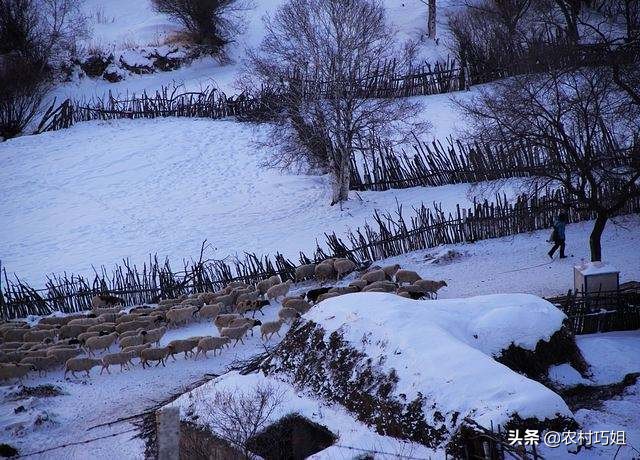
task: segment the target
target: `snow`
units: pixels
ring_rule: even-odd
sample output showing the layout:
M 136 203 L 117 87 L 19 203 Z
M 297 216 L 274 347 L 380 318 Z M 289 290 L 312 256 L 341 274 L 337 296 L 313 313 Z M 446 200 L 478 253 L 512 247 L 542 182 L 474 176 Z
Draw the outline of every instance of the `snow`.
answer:
M 265 346 L 274 346 L 280 340 L 276 335 L 266 344 L 260 340 L 259 328 L 245 339 L 245 345 L 239 344 L 236 348 L 225 349 L 215 359 L 209 352 L 209 359 L 185 360 L 182 355 L 176 356 L 177 361 L 168 360 L 166 367 L 154 367 L 143 370 L 138 363 L 131 370 L 120 373 L 119 366 L 111 366 L 111 376 L 106 373 L 99 375 L 100 368 L 94 368 L 89 379 L 83 377 L 64 379 L 62 371 L 49 372 L 46 377 L 37 377 L 34 373 L 24 382 L 29 386 L 48 384 L 58 385 L 65 393 L 62 397 L 38 398 L 32 401 L 11 401 L 7 399 L 7 394 L 18 389 L 18 385 L 0 386 L 0 443 L 9 443 L 19 449 L 21 454 L 34 452 L 71 442 L 123 432 L 135 428 L 130 422 L 123 422 L 105 427 L 90 429 L 96 425 L 114 421 L 120 418 L 142 413 L 152 406 L 176 394 L 185 393 L 186 387 L 201 379 L 207 374 L 219 375 L 225 373 L 234 362 L 245 360 L 265 350 Z M 140 439 L 130 439 L 137 433 L 129 432 L 90 443 L 91 458 L 140 459 L 145 446 Z M 168 331 L 161 341 L 161 347 L 176 339 L 207 335 L 218 335 L 217 329 L 209 322 L 201 322 Z M 83 460 L 87 458 L 87 445 L 77 445 L 29 457 L 36 459 L 72 459 Z M 279 304 L 264 308 L 265 316 L 260 320 L 269 321 L 276 319 Z M 35 420 L 45 414 L 51 420 L 43 425 L 36 425 Z M 30 406 L 26 412 L 14 414 L 16 408 L 25 404 Z M 287 332 L 286 324 L 279 333 Z M 112 347 L 111 352 L 115 352 L 117 347 Z
M 588 262 L 583 260 L 580 264 L 576 265 L 575 267 L 578 271 L 584 275 L 595 275 L 602 274 L 619 273 L 619 270 L 611 264 L 604 262 L 599 261 L 593 262 Z
M 375 362 L 383 362 L 382 367 L 388 371 L 395 369 L 400 380 L 393 392 L 407 394 L 407 400 L 412 400 L 420 393 L 428 398 L 427 406 L 434 402 L 435 408 L 425 407 L 425 413 L 436 409 L 444 414 L 450 425 L 453 412 L 459 412 L 461 421 L 468 415 L 487 428 L 503 424 L 516 413 L 522 417 L 553 418 L 558 414 L 572 416 L 561 397 L 539 383 L 528 379 L 494 360 L 497 355 L 511 344 L 532 350 L 540 340 L 548 340 L 555 331 L 559 330 L 565 316 L 549 302 L 529 294 L 503 294 L 460 299 L 413 301 L 393 294 L 375 293 L 356 293 L 325 300 L 305 315 L 304 319 L 315 322 L 324 328 L 328 335 L 337 330 L 353 346 L 360 348 Z
M 292 387 L 283 382 L 273 378 L 267 377 L 260 373 L 242 375 L 237 372 L 230 372 L 182 396 L 168 406 L 180 407 L 181 419 L 190 420 L 193 415 L 198 416 L 198 424 L 210 426 L 209 397 L 216 392 L 230 392 L 249 395 L 255 387 L 269 387 L 282 397 L 282 404 L 278 405 L 265 422 L 265 427 L 292 413 L 296 413 L 327 428 L 339 437 L 336 444 L 308 458 L 318 460 L 342 458 L 353 458 L 353 452 L 342 446 L 353 446 L 361 449 L 388 452 L 391 456 L 384 455 L 376 458 L 394 458 L 394 454 L 410 455 L 420 458 L 444 458 L 443 453 L 434 451 L 416 443 L 408 442 L 375 433 L 368 427 L 355 419 L 339 405 L 329 405 L 314 396 L 295 391 Z
M 0 220 L 0 259 L 8 270 L 34 283 L 41 283 L 45 273 L 93 273 L 92 266 L 109 266 L 129 256 L 133 262 L 142 263 L 152 251 L 177 261 L 190 256 L 197 257 L 202 241 L 206 239 L 213 245 L 207 257 L 222 259 L 246 251 L 262 254 L 281 252 L 296 260 L 300 250 L 310 253 L 315 247 L 316 239 L 323 243 L 325 232 L 342 232 L 361 225 L 373 215 L 374 209 L 395 210 L 397 199 L 406 209 L 426 201 L 442 202 L 444 210 L 454 210 L 456 203 L 469 206 L 465 185 L 355 193 L 343 209 L 330 206 L 329 177 L 284 173 L 260 167 L 273 151 L 256 146 L 251 139 L 263 139 L 268 134 L 263 127 L 229 121 L 179 118 L 82 123 L 71 129 L 14 139 L 0 144 Z
M 576 342 L 587 362 L 593 366 L 591 380 L 596 384 L 602 385 L 619 382 L 627 373 L 640 372 L 640 330 L 633 331 L 621 331 L 606 333 L 601 333 L 576 336 Z

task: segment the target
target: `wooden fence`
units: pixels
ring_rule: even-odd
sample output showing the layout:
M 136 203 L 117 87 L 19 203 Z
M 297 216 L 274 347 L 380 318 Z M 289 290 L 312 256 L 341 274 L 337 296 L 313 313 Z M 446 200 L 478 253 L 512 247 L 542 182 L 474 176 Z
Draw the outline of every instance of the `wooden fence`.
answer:
M 570 290 L 567 295 L 548 299 L 568 316 L 572 330 L 577 334 L 586 334 L 615 331 L 640 329 L 640 282 L 630 282 L 620 286 L 619 290 L 587 294 L 575 293 Z
M 168 260 L 161 262 L 154 256 L 140 268 L 125 262 L 110 274 L 103 268 L 92 277 L 69 275 L 47 277 L 44 289 L 37 290 L 17 278 L 10 278 L 4 269 L 4 282 L 0 278 L 0 314 L 2 318 L 24 317 L 29 314 L 45 315 L 53 311 L 74 312 L 90 308 L 90 298 L 98 292 L 107 292 L 124 298 L 127 304 L 138 304 L 187 293 L 217 289 L 231 281 L 255 282 L 277 273 L 284 279 L 292 278 L 296 265 L 322 260 L 333 256 L 349 258 L 360 265 L 413 251 L 436 247 L 444 244 L 471 243 L 481 240 L 550 228 L 554 219 L 561 210 L 567 212 L 570 222 L 593 219 L 595 215 L 590 211 L 572 206 L 566 193 L 561 190 L 547 190 L 543 196 L 521 196 L 511 203 L 499 195 L 494 202 L 477 202 L 467 209 L 457 205 L 455 213 L 446 213 L 438 207 L 430 208 L 423 205 L 413 211 L 411 216 L 405 218 L 403 206 L 399 206 L 395 214 L 375 212 L 372 223 L 351 231 L 341 238 L 334 233 L 326 235 L 326 250 L 318 246 L 311 258 L 301 252 L 297 264 L 278 253 L 273 257 L 245 253 L 244 257 L 228 261 L 203 260 L 204 246 L 199 260 L 186 262 L 182 270 L 174 272 Z M 640 197 L 635 197 L 618 214 L 640 213 Z

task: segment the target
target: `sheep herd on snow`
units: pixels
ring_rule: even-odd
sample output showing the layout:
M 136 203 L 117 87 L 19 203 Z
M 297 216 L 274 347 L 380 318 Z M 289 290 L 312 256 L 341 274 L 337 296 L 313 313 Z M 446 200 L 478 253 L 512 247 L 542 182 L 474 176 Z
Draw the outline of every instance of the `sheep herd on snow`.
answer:
M 448 284 L 444 281 L 423 280 L 415 271 L 401 269 L 400 265 L 371 266 L 361 271 L 359 278 L 354 279 L 346 286 L 326 286 L 310 290 L 299 296 L 287 296 L 295 283 L 314 279 L 322 284 L 339 279 L 359 269 L 352 260 L 332 257 L 317 264 L 306 264 L 296 268 L 294 280 L 283 281 L 277 274 L 254 284 L 233 281 L 219 291 L 196 293 L 178 298 L 160 300 L 156 306 L 135 306 L 127 312 L 122 311 L 121 299 L 107 295 L 95 295 L 92 300 L 92 311 L 88 314 L 45 317 L 32 327 L 26 321 L 12 321 L 0 323 L 0 381 L 15 379 L 20 381 L 32 371 L 37 371 L 40 376 L 48 371 L 63 367 L 65 379 L 68 373 L 85 372 L 89 378 L 91 368 L 99 366 L 110 375 L 110 366 L 119 366 L 121 371 L 128 369 L 136 358 L 144 369 L 152 364 L 165 366 L 168 359 L 176 360 L 176 355 L 183 354 L 185 359 L 202 357 L 208 358 L 207 352 L 216 353 L 224 348 L 244 343 L 244 338 L 259 326 L 262 340 L 269 341 L 273 335 L 278 335 L 283 325 L 294 321 L 318 303 L 330 298 L 346 294 L 362 292 L 386 292 L 413 299 L 437 296 L 438 290 Z M 211 321 L 218 335 L 200 336 L 170 341 L 165 347 L 159 344 L 168 329 L 181 327 L 198 320 Z M 265 322 L 255 319 L 255 314 L 273 302 L 281 302 L 277 320 Z M 117 344 L 121 351 L 109 352 Z

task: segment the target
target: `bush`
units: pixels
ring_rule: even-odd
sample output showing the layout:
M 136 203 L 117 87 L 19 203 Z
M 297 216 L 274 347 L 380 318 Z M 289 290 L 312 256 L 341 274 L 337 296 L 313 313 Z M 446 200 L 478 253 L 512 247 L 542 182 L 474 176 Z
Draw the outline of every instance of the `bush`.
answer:
M 14 56 L 0 56 L 0 139 L 12 138 L 20 134 L 32 120 L 36 114 L 40 105 L 48 90 L 48 83 L 47 72 L 43 67 L 41 62 Z
M 243 0 L 152 0 L 155 10 L 161 13 L 166 14 L 180 22 L 196 43 L 207 46 L 213 54 L 219 54 L 240 30 L 238 13 L 247 8 L 247 3 Z

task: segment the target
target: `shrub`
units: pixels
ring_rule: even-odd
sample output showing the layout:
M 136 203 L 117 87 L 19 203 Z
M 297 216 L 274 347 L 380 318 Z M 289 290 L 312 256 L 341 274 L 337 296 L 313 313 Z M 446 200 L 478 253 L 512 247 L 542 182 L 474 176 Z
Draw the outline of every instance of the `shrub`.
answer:
M 194 42 L 209 47 L 213 54 L 219 54 L 240 30 L 238 13 L 246 9 L 247 3 L 243 0 L 152 0 L 155 10 L 171 17 L 181 23 L 189 34 Z

